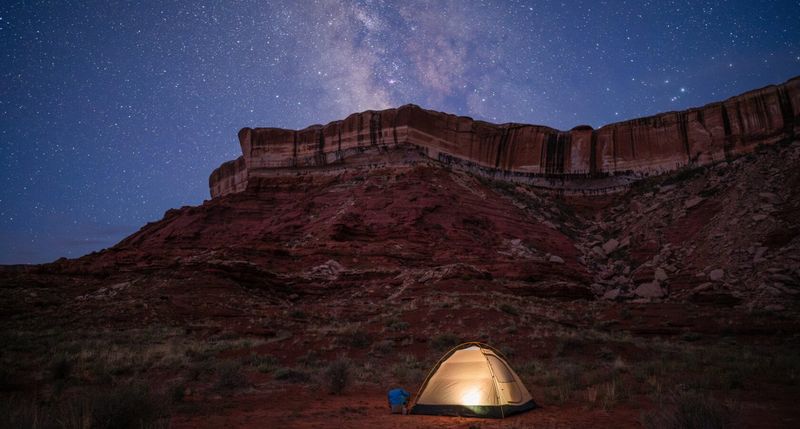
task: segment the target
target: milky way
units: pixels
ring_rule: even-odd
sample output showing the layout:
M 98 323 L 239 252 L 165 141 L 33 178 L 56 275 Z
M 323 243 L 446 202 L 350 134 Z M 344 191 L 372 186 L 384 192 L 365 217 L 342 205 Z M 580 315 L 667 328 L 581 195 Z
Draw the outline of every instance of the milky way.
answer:
M 800 74 L 800 1 L 610 1 L 564 2 L 483 1 L 387 2 L 296 1 L 188 3 L 155 2 L 3 2 L 0 6 L 0 142 L 0 263 L 30 263 L 77 256 L 109 246 L 172 207 L 198 204 L 208 197 L 207 178 L 213 167 L 240 154 L 235 132 L 243 126 L 303 127 L 342 118 L 352 112 L 414 103 L 429 108 L 497 122 L 525 122 L 567 129 L 579 124 L 597 126 L 624 119 L 705 104 Z

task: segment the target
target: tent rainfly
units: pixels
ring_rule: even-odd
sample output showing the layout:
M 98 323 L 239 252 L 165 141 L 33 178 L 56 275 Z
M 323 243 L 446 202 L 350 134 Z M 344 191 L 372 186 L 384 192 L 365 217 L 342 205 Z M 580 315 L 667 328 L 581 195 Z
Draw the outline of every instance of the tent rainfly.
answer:
M 448 415 L 455 416 L 501 418 L 532 409 L 536 407 L 530 393 L 499 351 L 485 344 L 474 342 L 458 345 L 444 355 L 429 373 L 416 396 L 410 414 Z

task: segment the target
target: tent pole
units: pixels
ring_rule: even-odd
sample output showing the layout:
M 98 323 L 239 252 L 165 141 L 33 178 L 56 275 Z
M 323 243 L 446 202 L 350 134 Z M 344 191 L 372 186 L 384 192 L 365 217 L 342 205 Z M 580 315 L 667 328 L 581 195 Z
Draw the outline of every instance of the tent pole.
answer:
M 502 407 L 503 405 L 499 393 L 500 389 L 491 363 L 488 358 L 482 346 L 479 346 L 481 353 L 486 361 L 488 367 L 489 367 L 492 378 L 495 390 L 495 395 L 498 406 L 501 412 L 501 418 L 505 419 L 504 418 L 504 412 Z

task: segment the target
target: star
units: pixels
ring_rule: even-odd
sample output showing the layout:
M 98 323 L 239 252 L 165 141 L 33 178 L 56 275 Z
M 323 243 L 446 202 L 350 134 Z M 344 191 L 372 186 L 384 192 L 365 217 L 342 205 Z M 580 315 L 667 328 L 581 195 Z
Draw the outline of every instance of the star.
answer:
M 800 73 L 798 3 L 790 0 L 764 2 L 728 1 L 722 9 L 714 1 L 678 2 L 673 8 L 658 2 L 606 2 L 601 8 L 588 3 L 527 1 L 421 2 L 247 0 L 213 8 L 186 2 L 123 1 L 110 4 L 4 2 L 0 7 L 3 95 L 0 99 L 0 181 L 0 263 L 46 262 L 67 254 L 77 256 L 114 244 L 147 222 L 160 219 L 168 208 L 199 204 L 209 197 L 207 186 L 210 171 L 241 153 L 236 135 L 241 127 L 279 127 L 296 129 L 340 119 L 356 111 L 387 108 L 410 103 L 496 122 L 534 123 L 567 130 L 580 123 L 602 124 L 718 101 L 744 90 L 781 82 Z

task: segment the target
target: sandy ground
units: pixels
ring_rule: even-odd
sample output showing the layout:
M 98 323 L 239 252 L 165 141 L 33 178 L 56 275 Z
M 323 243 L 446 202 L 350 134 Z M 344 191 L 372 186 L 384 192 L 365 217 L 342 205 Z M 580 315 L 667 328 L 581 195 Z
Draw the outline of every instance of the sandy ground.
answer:
M 390 415 L 381 389 L 373 388 L 340 395 L 318 394 L 303 386 L 290 386 L 290 388 L 263 392 L 244 393 L 234 398 L 218 398 L 209 400 L 187 401 L 186 410 L 195 413 L 190 416 L 178 412 L 172 419 L 172 428 L 377 428 L 398 429 L 427 428 L 568 428 L 586 427 L 603 428 L 630 428 L 639 427 L 639 411 L 621 407 L 608 411 L 587 409 L 579 405 L 547 406 L 503 419 L 485 419 L 415 415 Z

